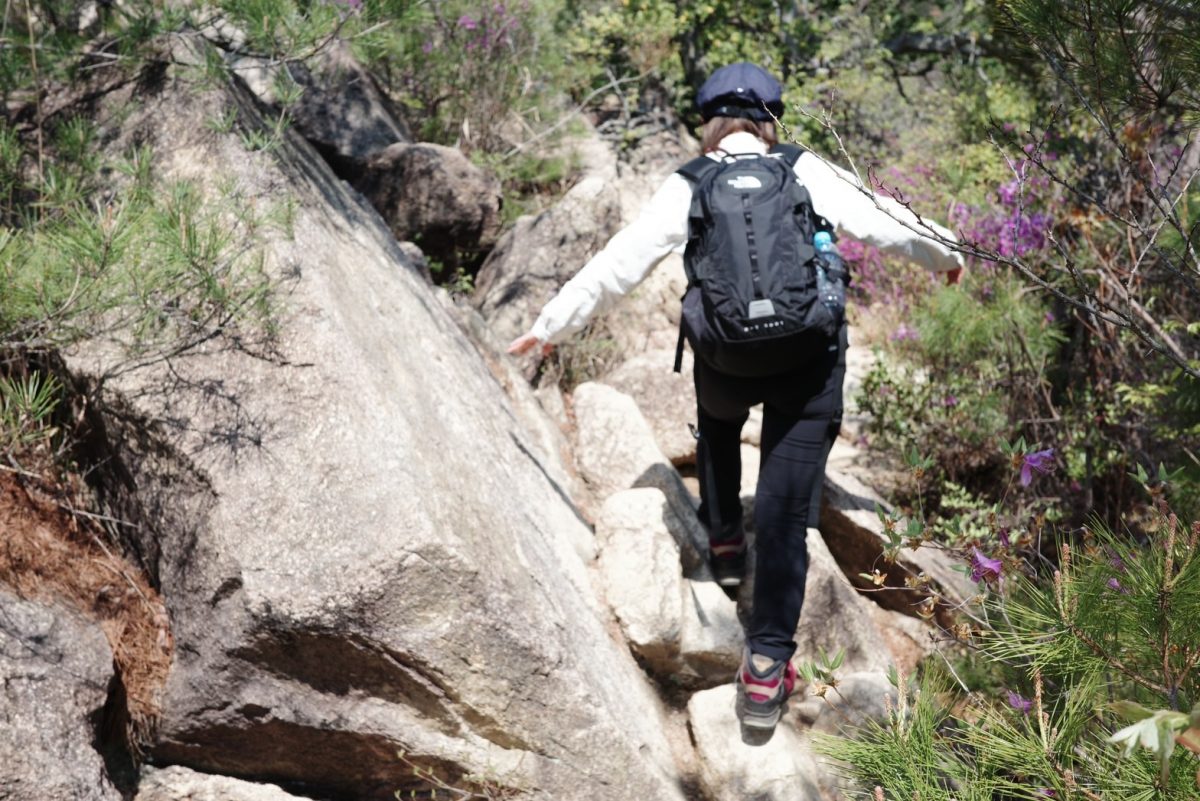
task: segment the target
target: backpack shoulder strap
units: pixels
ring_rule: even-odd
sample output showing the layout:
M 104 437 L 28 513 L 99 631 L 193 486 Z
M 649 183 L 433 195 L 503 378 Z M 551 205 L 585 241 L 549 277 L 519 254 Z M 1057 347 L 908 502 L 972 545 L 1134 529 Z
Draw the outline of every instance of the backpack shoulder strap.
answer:
M 799 159 L 807 150 L 801 146 L 790 143 L 780 143 L 771 147 L 769 154 L 777 155 L 793 169 Z M 814 231 L 825 231 L 830 233 L 836 243 L 837 237 L 834 231 L 834 226 L 825 218 L 815 211 L 812 205 L 811 197 L 806 188 L 802 197 L 808 209 Z
M 721 166 L 721 162 L 717 161 L 706 156 L 700 156 L 691 160 L 682 166 L 676 171 L 691 183 L 694 190 L 706 176 Z
M 801 146 L 790 143 L 779 143 L 770 148 L 769 153 L 779 155 L 789 166 L 794 167 L 799 158 L 807 151 Z

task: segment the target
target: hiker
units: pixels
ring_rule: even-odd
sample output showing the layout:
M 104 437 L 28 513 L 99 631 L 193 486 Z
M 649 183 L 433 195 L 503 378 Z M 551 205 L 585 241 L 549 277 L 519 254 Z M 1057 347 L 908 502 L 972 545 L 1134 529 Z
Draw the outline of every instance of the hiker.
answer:
M 826 458 L 841 425 L 847 334 L 841 311 L 816 298 L 816 233 L 827 230 L 826 239 L 849 235 L 957 281 L 962 259 L 948 248 L 918 233 L 923 226 L 910 211 L 890 198 L 869 196 L 852 175 L 793 145 L 778 145 L 774 120 L 783 113 L 780 83 L 760 66 L 743 62 L 716 69 L 696 96 L 702 119 L 702 155 L 666 179 L 633 223 L 617 233 L 545 306 L 529 332 L 512 341 L 507 351 L 517 355 L 539 347 L 544 354 L 637 285 L 665 255 L 685 244 L 689 287 L 684 299 L 681 328 L 695 351 L 694 380 L 698 404 L 698 469 L 701 480 L 700 519 L 708 530 L 712 575 L 728 591 L 735 591 L 744 574 L 746 550 L 740 498 L 740 433 L 752 405 L 763 404 L 761 468 L 755 495 L 756 571 L 743 660 L 736 677 L 738 717 L 744 727 L 773 731 L 795 682 L 794 635 L 802 607 L 808 563 L 806 534 L 817 525 Z M 734 307 L 738 320 L 721 322 L 720 314 Z M 773 295 L 761 288 L 767 285 L 785 287 Z M 951 241 L 950 231 L 934 228 Z

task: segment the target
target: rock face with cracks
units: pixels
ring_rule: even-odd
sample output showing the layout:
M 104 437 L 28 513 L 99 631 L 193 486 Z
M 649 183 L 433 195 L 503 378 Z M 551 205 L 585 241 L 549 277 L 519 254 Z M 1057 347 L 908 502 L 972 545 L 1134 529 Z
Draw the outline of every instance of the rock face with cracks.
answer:
M 703 798 L 815 799 L 833 797 L 834 776 L 811 749 L 811 731 L 834 732 L 843 718 L 878 719 L 883 715 L 892 613 L 878 609 L 847 581 L 882 548 L 870 491 L 831 471 L 821 533 L 809 532 L 810 572 L 796 660 L 845 650 L 836 711 L 802 687 L 771 743 L 754 749 L 741 742 L 729 683 L 743 653 L 739 608 L 710 579 L 696 506 L 677 470 L 696 458 L 686 425 L 695 412 L 690 376 L 670 373 L 683 274 L 675 254 L 603 320 L 616 360 L 602 383 L 585 383 L 566 396 L 547 382 L 535 393 L 502 347 L 529 326 L 540 305 L 656 187 L 678 153 L 631 167 L 590 139 L 588 176 L 547 214 L 523 220 L 492 254 L 471 309 L 433 288 L 398 238 L 420 235 L 422 247 L 443 264 L 493 235 L 495 183 L 441 179 L 468 171 L 457 151 L 393 141 L 404 133 L 356 89 L 368 88 L 356 66 L 333 59 L 304 75 L 306 94 L 318 86 L 361 106 L 322 120 L 323 101 L 313 92 L 315 121 L 281 133 L 277 147 L 253 153 L 206 121 L 231 113 L 248 129 L 274 122 L 239 81 L 219 90 L 186 83 L 186 69 L 124 87 L 104 139 L 116 152 L 147 144 L 157 181 L 190 181 L 206 194 L 230 194 L 258 208 L 281 202 L 296 210 L 289 230 L 261 235 L 278 311 L 278 334 L 267 344 L 221 336 L 188 353 L 107 379 L 95 417 L 106 466 L 95 487 L 110 517 L 131 522 L 123 544 L 164 593 L 178 646 L 149 758 L 156 764 L 122 792 L 136 801 L 366 799 L 497 788 L 504 798 L 594 799 Z M 109 656 L 86 626 L 59 648 L 59 616 L 0 596 L 0 616 L 65 658 L 54 668 L 32 663 L 57 717 L 43 721 L 0 634 L 0 665 L 10 697 L 0 744 L 0 798 L 117 798 L 88 739 L 103 703 Z M 67 355 L 82 381 L 109 372 L 115 353 L 94 341 Z M 743 431 L 743 499 L 752 509 L 761 413 Z M 956 576 L 940 561 L 905 555 L 905 563 L 948 588 Z M 77 786 L 42 765 L 58 760 L 89 772 Z M 22 758 L 48 783 L 28 792 Z M 922 632 L 915 617 L 903 633 L 918 652 Z M 336 175 L 370 195 L 386 220 Z M 376 173 L 346 172 L 372 157 Z M 677 704 L 665 715 L 655 685 Z
M 231 104 L 250 122 L 258 111 L 237 86 L 202 92 L 172 71 L 156 88 L 141 95 L 114 147 L 149 132 L 156 173 L 166 180 L 233 180 L 246 198 L 296 200 L 295 238 L 276 237 L 267 244 L 266 262 L 286 301 L 271 359 L 217 342 L 175 361 L 124 375 L 108 384 L 109 402 L 125 404 L 122 419 L 140 419 L 143 438 L 122 438 L 118 419 L 110 422 L 112 458 L 126 477 L 105 489 L 112 510 L 137 516 L 143 552 L 169 606 L 178 647 L 153 754 L 155 761 L 357 799 L 392 799 L 394 791 L 428 789 L 395 754 L 453 784 L 483 773 L 522 796 L 561 799 L 681 798 L 653 692 L 622 644 L 610 639 L 576 545 L 590 534 L 494 377 L 424 281 L 409 268 L 382 220 L 337 179 L 304 141 L 289 132 L 273 152 L 246 153 L 236 136 L 219 135 L 203 122 Z M 86 374 L 105 370 L 107 353 L 87 348 L 72 355 L 72 367 Z
M 62 608 L 24 600 L 0 588 L 0 798 L 15 801 L 119 801 L 121 794 L 108 778 L 103 758 L 94 747 L 112 673 L 112 655 L 101 629 Z

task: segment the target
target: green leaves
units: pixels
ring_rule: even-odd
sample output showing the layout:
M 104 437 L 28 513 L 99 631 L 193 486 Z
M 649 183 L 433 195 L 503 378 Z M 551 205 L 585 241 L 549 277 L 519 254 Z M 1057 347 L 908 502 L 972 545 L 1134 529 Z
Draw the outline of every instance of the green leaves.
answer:
M 29 446 L 53 436 L 58 430 L 50 425 L 50 419 L 58 404 L 62 388 L 56 378 L 36 372 L 24 376 L 0 377 L 0 443 L 6 451 Z
M 845 658 L 845 649 L 839 649 L 832 657 L 821 647 L 817 660 L 797 662 L 797 671 L 809 684 L 813 685 L 813 694 L 823 698 L 827 690 L 836 688 L 838 683 L 835 673 L 843 665 Z

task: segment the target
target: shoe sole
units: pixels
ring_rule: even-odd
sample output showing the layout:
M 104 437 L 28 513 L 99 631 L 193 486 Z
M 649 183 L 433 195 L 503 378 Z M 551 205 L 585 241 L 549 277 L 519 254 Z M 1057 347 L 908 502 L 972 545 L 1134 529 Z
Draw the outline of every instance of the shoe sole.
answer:
M 743 578 L 734 576 L 724 577 L 717 580 L 717 584 L 722 587 L 739 587 L 743 582 Z
M 786 708 L 786 699 L 777 706 L 767 711 L 756 711 L 749 706 L 753 703 L 746 699 L 739 688 L 737 700 L 735 707 L 735 714 L 741 725 L 748 728 L 764 730 L 771 730 L 775 728 L 780 720 Z

